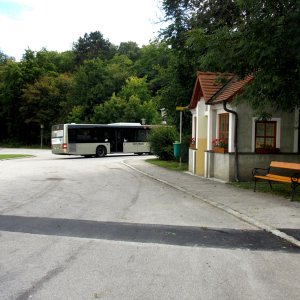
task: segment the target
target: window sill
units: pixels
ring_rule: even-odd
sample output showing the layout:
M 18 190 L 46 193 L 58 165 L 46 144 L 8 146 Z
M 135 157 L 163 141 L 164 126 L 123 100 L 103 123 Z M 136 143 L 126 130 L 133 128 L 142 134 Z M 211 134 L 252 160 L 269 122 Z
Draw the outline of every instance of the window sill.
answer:
M 260 154 L 276 154 L 280 152 L 280 149 L 278 148 L 271 149 L 257 148 L 256 150 L 255 148 L 255 153 Z

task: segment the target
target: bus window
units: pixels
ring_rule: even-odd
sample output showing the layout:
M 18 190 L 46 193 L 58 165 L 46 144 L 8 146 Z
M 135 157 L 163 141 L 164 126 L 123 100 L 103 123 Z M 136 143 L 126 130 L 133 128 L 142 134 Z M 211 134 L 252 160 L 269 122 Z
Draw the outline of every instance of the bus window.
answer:
M 132 128 L 126 128 L 123 130 L 123 134 L 124 142 L 135 142 L 135 133 L 136 129 Z
M 138 130 L 137 133 L 137 142 L 146 142 L 147 138 L 147 135 L 145 130 Z
M 72 128 L 69 128 L 68 131 L 68 139 L 69 143 L 76 143 L 77 139 L 76 138 L 76 129 Z

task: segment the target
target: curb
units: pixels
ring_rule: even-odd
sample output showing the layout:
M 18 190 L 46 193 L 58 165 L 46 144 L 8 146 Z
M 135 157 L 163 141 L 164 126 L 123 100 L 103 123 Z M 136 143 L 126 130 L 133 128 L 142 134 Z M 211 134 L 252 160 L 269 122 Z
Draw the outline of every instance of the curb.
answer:
M 142 174 L 152 179 L 171 187 L 182 192 L 200 200 L 201 201 L 211 206 L 219 209 L 245 222 L 260 229 L 264 230 L 300 248 L 300 241 L 293 237 L 279 230 L 272 226 L 263 223 L 259 221 L 254 218 L 240 212 L 225 205 L 205 198 L 195 194 L 181 187 L 164 180 L 158 178 L 134 167 L 129 164 L 122 162 L 122 164 L 133 170 Z

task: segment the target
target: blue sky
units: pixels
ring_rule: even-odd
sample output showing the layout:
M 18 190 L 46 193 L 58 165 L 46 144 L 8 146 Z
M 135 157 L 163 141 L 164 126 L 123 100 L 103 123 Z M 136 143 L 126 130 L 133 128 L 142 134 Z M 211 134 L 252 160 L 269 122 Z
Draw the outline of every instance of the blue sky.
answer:
M 95 31 L 100 31 L 106 39 L 117 45 L 121 42 L 132 41 L 136 42 L 141 46 L 147 44 L 156 37 L 158 30 L 162 26 L 159 21 L 163 14 L 159 9 L 159 0 L 0 0 L 0 50 L 6 54 L 15 57 L 18 61 L 24 53 L 25 49 L 30 48 L 31 50 L 38 51 L 44 48 L 50 51 L 66 51 L 71 49 L 73 43 L 77 41 L 80 36 Z
M 18 3 L 16 3 L 9 1 L 0 0 L 0 15 L 4 15 L 12 17 L 17 17 L 21 13 L 24 8 L 24 6 Z

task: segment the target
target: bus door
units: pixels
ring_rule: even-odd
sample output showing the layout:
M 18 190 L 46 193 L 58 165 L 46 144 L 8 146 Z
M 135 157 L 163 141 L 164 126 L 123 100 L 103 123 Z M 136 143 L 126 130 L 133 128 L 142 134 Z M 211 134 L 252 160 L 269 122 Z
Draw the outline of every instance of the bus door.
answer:
M 109 133 L 109 140 L 111 147 L 111 152 L 123 152 L 123 134 L 122 129 L 116 128 L 110 128 Z
M 138 151 L 138 144 L 136 138 L 136 133 L 137 129 L 135 128 L 124 128 L 123 131 L 123 152 L 126 153 L 137 153 Z
M 116 142 L 116 148 L 117 146 L 116 152 L 123 152 L 123 130 L 121 129 L 117 129 L 115 130 Z
M 137 132 L 137 136 L 138 152 L 142 153 L 143 152 L 150 152 L 150 143 L 148 142 L 147 141 L 148 130 L 143 129 L 139 129 Z

